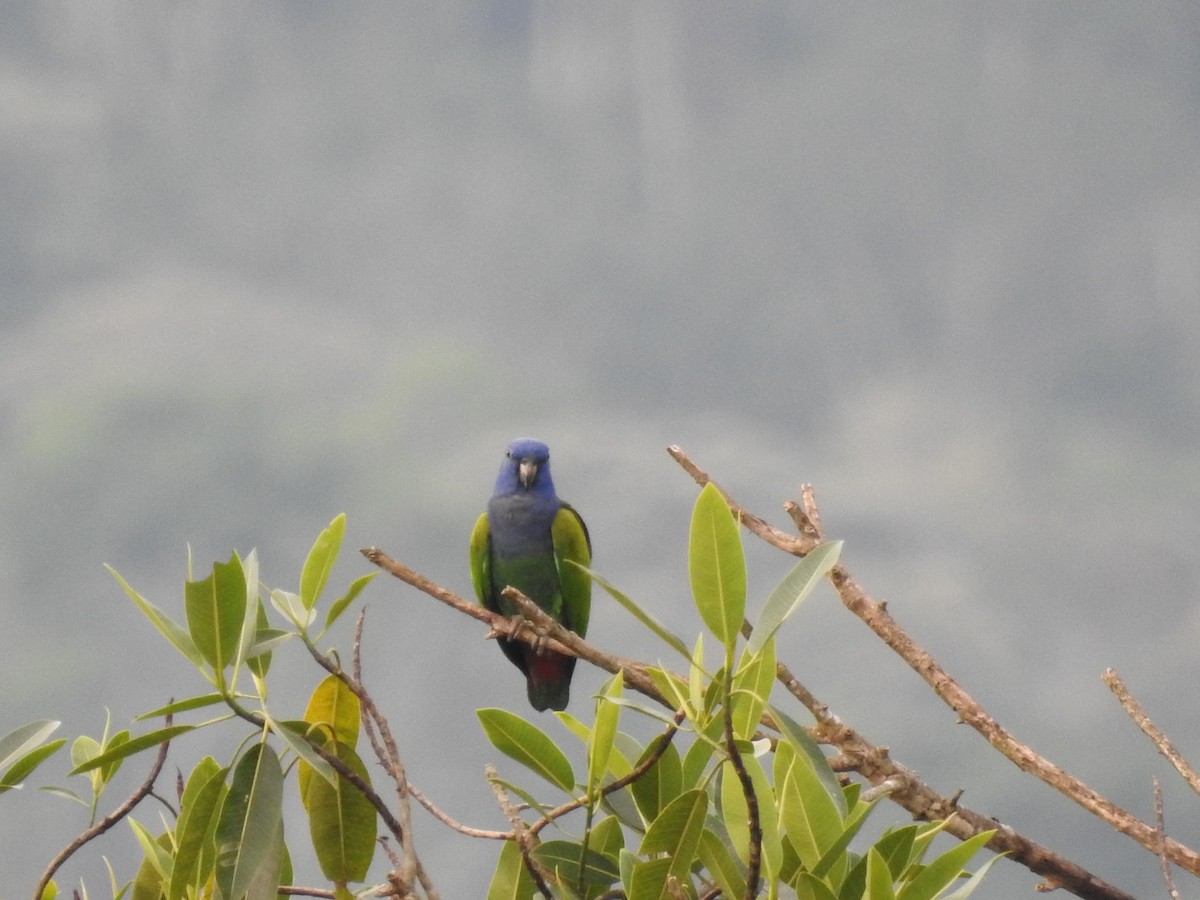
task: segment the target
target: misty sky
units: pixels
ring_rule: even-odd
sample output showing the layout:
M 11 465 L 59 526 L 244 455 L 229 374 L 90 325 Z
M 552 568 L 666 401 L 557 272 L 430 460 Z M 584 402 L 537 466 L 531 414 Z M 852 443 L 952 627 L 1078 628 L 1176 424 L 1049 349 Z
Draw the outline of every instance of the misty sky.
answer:
M 36 717 L 60 718 L 67 737 L 115 725 L 204 685 L 136 612 L 102 566 L 109 562 L 150 599 L 180 616 L 189 545 L 198 570 L 256 546 L 268 585 L 293 589 L 312 538 L 340 511 L 350 522 L 337 588 L 369 569 L 352 550 L 374 543 L 450 588 L 469 593 L 465 545 L 508 439 L 533 434 L 552 446 L 557 488 L 588 520 L 597 569 L 690 640 L 699 627 L 687 598 L 684 549 L 694 486 L 662 450 L 678 442 L 748 507 L 784 526 L 780 505 L 810 481 L 852 572 L 1006 727 L 1128 809 L 1151 817 L 1151 775 L 1168 783 L 1168 830 L 1194 846 L 1200 808 L 1118 710 L 1098 676 L 1114 665 L 1185 754 L 1200 757 L 1190 686 L 1200 675 L 1200 453 L 1200 14 L 1191 2 L 932 5 L 447 3 L 426 7 L 288 2 L 163 4 L 97 0 L 6 5 L 0 20 L 0 567 L 7 701 L 0 733 Z M 779 655 L 836 712 L 928 780 L 1140 897 L 1162 892 L 1157 862 L 994 755 L 824 589 L 781 636 Z M 474 625 L 380 578 L 368 590 L 367 679 L 397 730 L 413 782 L 464 822 L 501 828 L 481 767 L 493 758 L 472 711 L 486 705 L 525 711 L 521 679 Z M 86 820 L 74 805 L 29 789 L 0 797 L 0 891 L 18 897 Z M 480 896 L 497 853 L 417 815 L 417 846 L 444 897 Z M 597 600 L 590 637 L 624 655 L 663 655 L 621 610 Z M 295 653 L 276 701 L 296 714 L 319 675 Z M 748 542 L 751 590 L 761 599 L 790 561 Z M 1035 877 L 1001 862 L 980 897 L 1031 896 Z M 229 752 L 241 731 L 174 748 L 185 772 L 204 752 Z M 122 830 L 100 848 L 131 878 L 132 839 Z M 106 884 L 94 857 L 59 880 Z M 65 782 L 66 758 L 50 762 L 35 783 Z M 573 710 L 602 679 L 580 669 Z M 293 854 L 308 851 L 300 820 L 292 820 Z M 126 763 L 130 788 L 148 763 Z

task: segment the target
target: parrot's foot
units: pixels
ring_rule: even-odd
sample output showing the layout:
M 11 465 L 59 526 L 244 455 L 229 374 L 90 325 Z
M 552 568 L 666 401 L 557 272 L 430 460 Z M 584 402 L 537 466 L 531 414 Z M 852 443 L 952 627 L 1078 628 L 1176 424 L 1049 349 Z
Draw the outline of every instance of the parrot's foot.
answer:
M 540 657 L 544 654 L 546 642 L 549 638 L 548 634 L 519 613 L 509 618 L 511 634 L 514 639 L 524 639 L 525 634 L 533 635 L 530 642 L 535 654 Z

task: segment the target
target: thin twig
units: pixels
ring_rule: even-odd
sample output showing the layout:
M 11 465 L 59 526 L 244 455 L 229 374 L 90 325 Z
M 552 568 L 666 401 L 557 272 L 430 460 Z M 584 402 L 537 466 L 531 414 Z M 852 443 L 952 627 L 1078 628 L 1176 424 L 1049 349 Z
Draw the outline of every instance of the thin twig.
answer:
M 415 786 L 410 782 L 408 786 L 409 793 L 424 808 L 439 821 L 458 832 L 471 837 L 496 840 L 513 840 L 513 832 L 481 829 L 465 825 L 454 819 L 438 807 Z
M 1187 782 L 1196 793 L 1200 793 L 1200 776 L 1166 736 L 1152 721 L 1141 705 L 1128 689 L 1116 670 L 1110 667 L 1106 669 L 1102 675 L 1102 679 L 1108 686 L 1129 717 Z
M 347 679 L 344 672 L 339 676 L 356 695 L 365 714 L 362 721 L 370 743 L 378 759 L 395 784 L 401 832 L 400 840 L 403 857 L 402 881 L 410 886 L 416 876 L 429 895 L 429 900 L 438 900 L 437 891 L 430 892 L 423 874 L 423 868 L 416 853 L 411 822 L 411 811 L 406 769 L 387 720 L 379 710 L 366 688 L 361 675 L 361 644 L 366 611 L 364 606 L 357 619 L 354 636 L 352 656 L 353 676 Z
M 145 781 L 120 805 L 108 815 L 78 836 L 53 859 L 37 883 L 33 894 L 34 900 L 40 900 L 57 870 L 76 852 L 89 842 L 107 831 L 131 812 L 139 802 L 152 792 L 155 782 L 165 763 L 170 743 L 169 739 L 160 744 L 157 756 Z M 172 723 L 172 715 L 165 716 L 164 727 L 170 727 Z
M 539 891 L 546 897 L 553 897 L 546 881 L 552 880 L 552 875 L 531 856 L 537 842 L 521 818 L 518 810 L 510 800 L 499 779 L 495 768 L 490 764 L 485 767 L 485 774 L 501 809 L 513 828 L 514 834 L 513 838 L 521 852 L 522 858 Z
M 1165 842 L 1166 838 L 1163 795 L 1157 776 L 1152 776 L 1155 803 L 1156 825 L 1156 830 L 1159 840 L 1159 857 L 1165 886 L 1172 900 L 1181 900 L 1179 892 L 1173 881 L 1170 868 L 1171 863 L 1165 852 Z

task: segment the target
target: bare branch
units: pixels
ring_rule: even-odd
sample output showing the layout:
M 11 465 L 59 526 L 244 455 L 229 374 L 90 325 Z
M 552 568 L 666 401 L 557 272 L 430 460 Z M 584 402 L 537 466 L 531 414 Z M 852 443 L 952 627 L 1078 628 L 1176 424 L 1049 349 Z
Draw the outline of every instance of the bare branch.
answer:
M 1181 900 L 1179 892 L 1173 881 L 1170 869 L 1170 861 L 1165 852 L 1165 840 L 1166 836 L 1165 827 L 1164 804 L 1161 786 L 1156 775 L 1152 777 L 1155 804 L 1156 824 L 1156 832 L 1159 838 L 1159 855 L 1164 882 L 1170 897 L 1174 900 Z
M 1021 768 L 1041 779 L 1119 830 L 1153 851 L 1158 845 L 1151 827 L 1042 757 L 1008 733 L 941 668 L 932 657 L 912 640 L 888 613 L 884 604 L 872 600 L 850 575 L 841 562 L 828 575 L 844 605 L 862 619 L 880 638 L 909 664 L 958 715 L 960 719 L 979 731 L 995 748 Z M 785 552 L 801 556 L 810 551 L 821 539 L 820 515 L 810 486 L 804 493 L 805 506 L 800 522 L 809 524 L 800 538 L 784 534 L 743 508 L 725 490 L 721 491 L 732 510 L 752 533 Z M 1029 857 L 1019 860 L 1033 871 L 1046 875 L 1055 886 L 1065 888 L 1082 897 L 1129 896 L 1078 868 L 1083 878 L 1070 877 L 1053 865 L 1053 860 L 1032 852 L 1036 845 L 1028 841 Z M 1166 849 L 1172 860 L 1189 871 L 1200 875 L 1200 854 L 1170 839 Z M 679 447 L 672 446 L 667 451 L 701 486 L 712 481 Z M 996 850 L 1009 849 L 1002 846 L 1002 828 L 987 846 Z M 892 794 L 892 799 L 911 810 L 903 791 Z M 848 755 L 845 743 L 823 735 Z M 984 828 L 970 830 L 972 835 L 997 824 L 989 820 Z M 787 510 L 796 518 L 798 508 L 791 503 Z M 947 818 L 949 809 L 931 817 Z M 870 778 L 866 770 L 858 770 Z
M 1102 678 L 1127 714 L 1138 727 L 1187 782 L 1196 793 L 1200 794 L 1200 776 L 1175 747 L 1162 731 L 1155 726 L 1139 702 L 1132 695 L 1115 669 L 1109 668 L 1103 673 Z

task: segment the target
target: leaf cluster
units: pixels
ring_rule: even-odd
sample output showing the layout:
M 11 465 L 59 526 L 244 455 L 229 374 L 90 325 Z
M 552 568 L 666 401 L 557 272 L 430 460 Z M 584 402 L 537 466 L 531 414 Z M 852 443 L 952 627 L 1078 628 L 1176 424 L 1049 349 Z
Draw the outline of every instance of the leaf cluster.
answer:
M 858 783 L 840 783 L 820 748 L 795 720 L 770 701 L 775 681 L 775 635 L 839 559 L 841 543 L 822 543 L 792 569 L 766 599 L 751 630 L 745 626 L 746 572 L 738 524 L 718 490 L 710 484 L 702 490 L 693 509 L 689 546 L 689 574 L 696 610 L 705 629 L 690 648 L 648 613 L 601 578 L 595 580 L 687 662 L 686 677 L 660 666 L 649 670 L 656 688 L 677 708 L 674 718 L 625 695 L 620 672 L 597 693 L 592 725 L 564 712 L 556 713 L 560 723 L 586 747 L 587 770 L 578 772 L 547 732 L 509 711 L 483 708 L 477 715 L 491 744 L 559 795 L 556 802 L 506 780 L 499 786 L 522 799 L 536 818 L 523 824 L 537 838 L 552 824 L 564 835 L 546 840 L 513 840 L 502 849 L 489 891 L 489 900 L 516 900 L 540 893 L 562 898 L 680 898 L 790 896 L 820 900 L 967 898 L 992 862 L 970 876 L 963 869 L 991 835 L 985 833 L 936 855 L 931 844 L 943 825 L 929 822 L 886 831 L 863 850 L 852 849 L 878 799 L 863 799 Z M 622 714 L 663 720 L 667 730 L 645 745 L 619 727 Z M 704 653 L 706 636 L 719 645 L 721 664 L 709 668 Z M 584 826 L 571 835 L 563 817 L 577 809 L 585 810 Z

